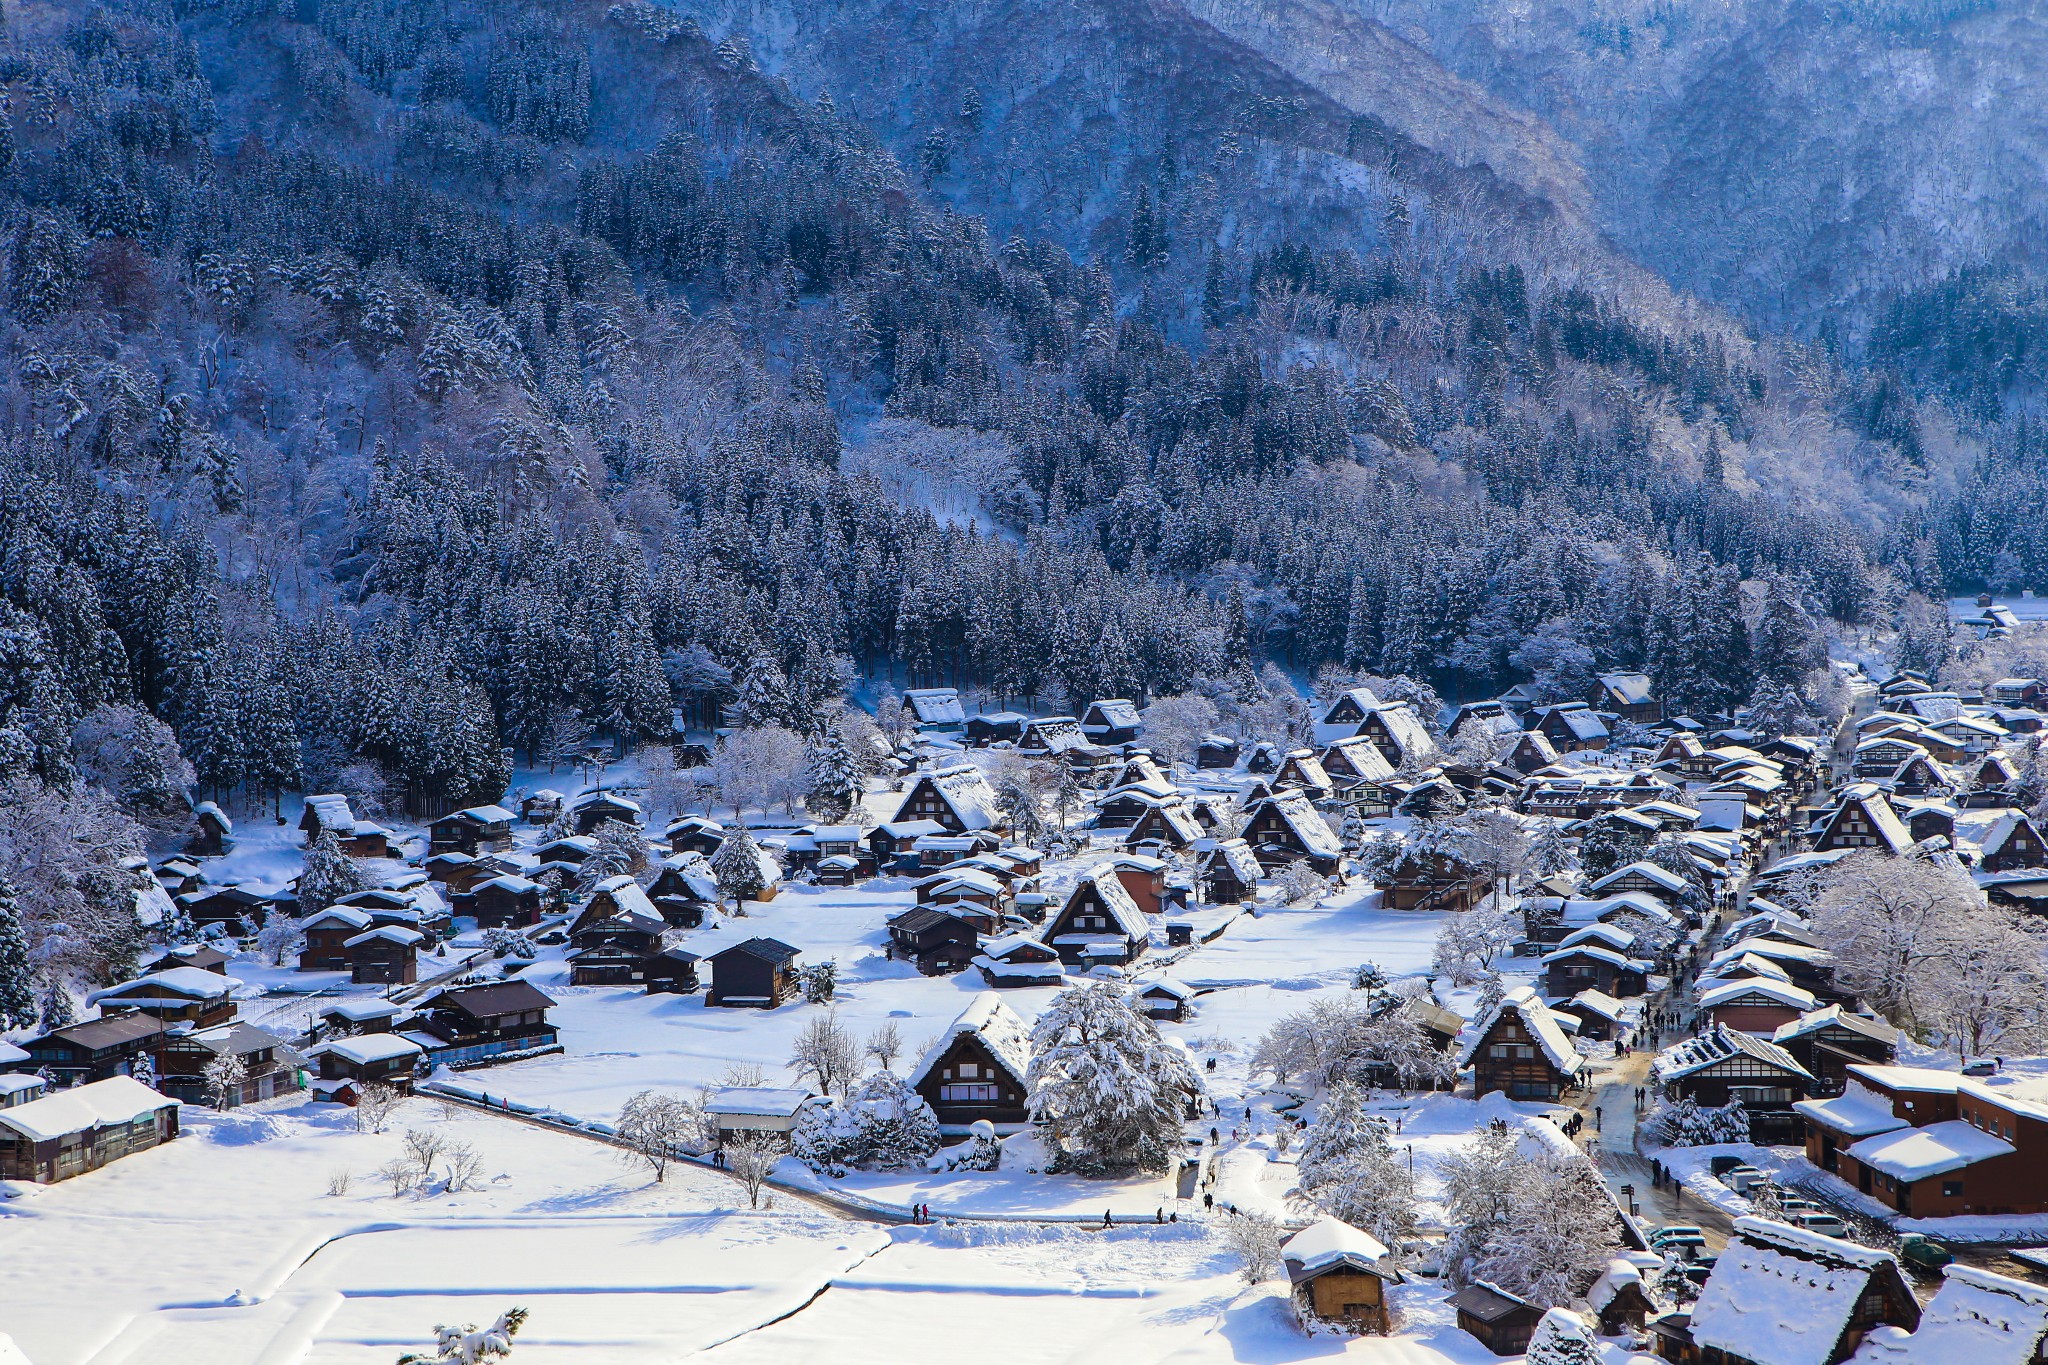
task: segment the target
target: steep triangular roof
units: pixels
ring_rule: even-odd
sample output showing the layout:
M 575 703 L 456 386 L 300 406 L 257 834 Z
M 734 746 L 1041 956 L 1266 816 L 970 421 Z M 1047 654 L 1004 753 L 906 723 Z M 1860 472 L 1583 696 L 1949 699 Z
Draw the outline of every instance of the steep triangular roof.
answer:
M 954 1041 L 964 1035 L 973 1036 L 981 1042 L 993 1060 L 1003 1067 L 1019 1087 L 1025 1086 L 1031 1056 L 1029 1027 L 994 991 L 985 991 L 978 994 L 944 1032 L 928 1046 L 906 1077 L 909 1084 L 916 1086 L 925 1080 Z

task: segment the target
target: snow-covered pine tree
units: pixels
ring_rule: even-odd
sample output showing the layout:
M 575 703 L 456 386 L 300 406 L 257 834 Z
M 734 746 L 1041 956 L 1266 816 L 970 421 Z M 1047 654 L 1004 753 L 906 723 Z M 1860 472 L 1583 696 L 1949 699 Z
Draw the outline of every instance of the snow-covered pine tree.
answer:
M 863 769 L 847 740 L 840 723 L 828 723 L 820 734 L 808 747 L 806 758 L 807 789 L 804 799 L 806 807 L 813 815 L 826 822 L 837 822 L 845 819 L 861 801 L 865 786 Z
M 1405 1164 L 1395 1156 L 1383 1123 L 1364 1112 L 1362 1092 L 1348 1082 L 1340 1082 L 1327 1094 L 1298 1159 L 1298 1189 L 1301 1200 L 1317 1210 L 1371 1233 L 1389 1247 L 1396 1247 L 1414 1231 L 1416 1216 L 1413 1179 Z
M 70 1024 L 76 1020 L 75 1006 L 69 989 L 56 973 L 46 975 L 36 1026 L 40 1032 L 47 1033 Z
M 1593 1334 L 1582 1317 L 1565 1308 L 1550 1308 L 1539 1322 L 1526 1350 L 1525 1365 L 1602 1365 L 1603 1356 Z
M 741 723 L 749 727 L 785 724 L 790 720 L 792 708 L 788 680 L 773 654 L 761 649 L 749 658 L 741 683 L 736 709 Z
M 1564 832 L 1562 822 L 1547 819 L 1531 843 L 1528 855 L 1530 874 L 1540 879 L 1571 871 L 1578 866 L 1577 854 Z
M 767 885 L 761 866 L 760 851 L 747 828 L 736 821 L 710 859 L 710 866 L 721 893 L 732 901 L 734 915 L 745 915 L 745 902 Z
M 298 886 L 299 902 L 308 914 L 336 903 L 343 897 L 368 888 L 368 878 L 357 861 L 344 852 L 335 831 L 322 829 L 308 848 Z
M 0 1030 L 28 1027 L 36 1021 L 37 1015 L 28 950 L 13 884 L 4 871 L 0 871 Z
M 1064 990 L 1034 1023 L 1031 1059 L 1027 1080 L 1031 1112 L 1053 1152 L 1053 1168 L 1061 1170 L 1165 1170 L 1180 1150 L 1185 1114 L 1202 1087 L 1184 1049 L 1171 1045 L 1133 1004 L 1126 989 L 1105 980 Z

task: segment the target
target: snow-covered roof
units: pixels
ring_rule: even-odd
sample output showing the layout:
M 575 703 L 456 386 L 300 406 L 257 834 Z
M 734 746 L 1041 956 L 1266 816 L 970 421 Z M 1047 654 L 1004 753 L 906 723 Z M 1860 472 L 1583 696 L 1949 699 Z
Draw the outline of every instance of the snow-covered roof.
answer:
M 1680 1041 L 1657 1055 L 1652 1064 L 1652 1071 L 1662 1083 L 1694 1074 L 1738 1057 L 1746 1057 L 1796 1075 L 1810 1077 L 1810 1073 L 1787 1051 L 1767 1039 L 1717 1024 L 1707 1033 Z
M 1375 712 L 1393 743 L 1406 758 L 1417 759 L 1434 752 L 1437 746 L 1424 721 L 1407 703 L 1390 703 L 1379 706 Z
M 161 883 L 152 879 L 133 893 L 136 920 L 143 928 L 155 928 L 175 913 L 175 903 Z
M 1055 924 L 1065 915 L 1066 909 L 1092 886 L 1098 898 L 1115 922 L 1117 934 L 1126 939 L 1144 940 L 1149 936 L 1150 928 L 1144 913 L 1113 871 L 1107 868 L 1099 868 L 1092 871 L 1070 891 L 1059 915 L 1054 917 Z M 1063 939 L 1083 939 L 1102 935 L 1083 932 L 1059 935 Z
M 531 891 L 539 890 L 539 884 L 521 876 L 509 873 L 481 882 L 477 889 L 494 888 L 516 895 L 523 895 Z
M 1657 864 L 1646 861 L 1635 861 L 1618 868 L 1590 884 L 1587 890 L 1597 893 L 1609 886 L 1631 877 L 1640 877 L 1674 894 L 1682 894 L 1690 885 L 1684 877 Z
M 1132 700 L 1121 698 L 1095 700 L 1089 704 L 1083 723 L 1089 728 L 1106 727 L 1137 729 L 1141 723 L 1138 710 Z
M 47 1087 L 47 1082 L 42 1076 L 28 1073 L 0 1073 L 0 1097 L 19 1094 L 32 1090 L 39 1090 Z
M 1884 1089 L 1909 1093 L 1955 1094 L 1964 1079 L 1959 1072 L 1947 1071 L 1935 1068 L 1867 1063 L 1852 1063 L 1848 1068 L 1849 1074 Z
M 1475 1025 L 1462 1049 L 1458 1065 L 1461 1069 L 1471 1065 L 1481 1044 L 1503 1014 L 1512 1011 L 1518 1016 L 1524 1029 L 1537 1043 L 1552 1066 L 1568 1074 L 1576 1073 L 1584 1066 L 1583 1059 L 1567 1037 L 1556 1016 L 1529 987 L 1520 987 L 1507 993 L 1486 1018 Z
M 573 807 L 579 809 L 598 804 L 610 805 L 636 813 L 642 809 L 639 803 L 610 790 L 604 789 L 596 789 L 581 793 L 574 799 Z
M 389 999 L 365 997 L 340 1000 L 323 1008 L 320 1012 L 323 1016 L 331 1016 L 357 1023 L 378 1019 L 394 1018 L 401 1012 L 403 1007 Z
M 1654 695 L 1651 677 L 1642 673 L 1625 672 L 1598 675 L 1599 680 L 1613 699 L 1623 705 L 1640 705 L 1649 703 Z
M 1369 737 L 1355 735 L 1336 740 L 1326 747 L 1321 760 L 1326 772 L 1330 763 L 1341 757 L 1343 766 L 1348 767 L 1360 781 L 1381 781 L 1392 777 L 1396 770 Z
M 1631 1017 L 1635 1012 L 1635 1007 L 1607 993 L 1588 987 L 1571 997 L 1568 1003 L 1581 1007 L 1589 1012 L 1612 1021 L 1618 1021 Z
M 89 994 L 85 1003 L 92 1005 L 104 999 L 120 999 L 159 998 L 159 992 L 169 992 L 176 996 L 215 999 L 227 996 L 242 982 L 202 968 L 183 966 L 147 974 Z
M 1603 1311 L 1627 1286 L 1642 1288 L 1642 1273 L 1632 1262 L 1624 1258 L 1617 1257 L 1610 1260 L 1606 1269 L 1586 1292 L 1587 1304 L 1597 1313 Z
M 368 926 L 372 921 L 372 916 L 367 912 L 350 906 L 334 905 L 320 911 L 302 921 L 301 928 L 308 930 L 330 924 L 338 924 L 358 930 Z
M 488 804 L 460 810 L 454 813 L 452 818 L 460 818 L 482 824 L 507 823 L 516 818 L 513 812 L 494 804 Z
M 659 919 L 660 915 L 634 877 L 629 874 L 621 874 L 601 881 L 593 890 L 593 899 L 599 896 L 608 897 L 618 910 Z
M 1120 798 L 1133 797 L 1149 802 L 1154 802 L 1174 799 L 1183 796 L 1182 789 L 1175 784 L 1160 778 L 1148 778 L 1121 785 L 1103 793 L 1095 802 L 1099 807 Z
M 35 1142 L 50 1141 L 100 1126 L 126 1124 L 167 1107 L 179 1108 L 180 1102 L 163 1095 L 129 1076 L 116 1076 L 58 1092 L 27 1103 L 0 1110 L 0 1124 Z
M 1576 708 L 1559 708 L 1556 712 L 1575 739 L 1589 741 L 1609 738 L 1610 731 L 1602 718 L 1590 709 Z
M 1795 1111 L 1823 1126 L 1854 1138 L 1863 1138 L 1891 1132 L 1909 1126 L 1906 1120 L 1896 1117 L 1889 1107 L 1859 1088 L 1834 1098 L 1799 1100 L 1792 1105 Z
M 1773 1034 L 1773 1040 L 1781 1043 L 1830 1027 L 1840 1027 L 1869 1038 L 1895 1046 L 1898 1040 L 1898 1031 L 1884 1021 L 1851 1013 L 1837 1003 L 1807 1012 L 1798 1019 L 1780 1026 Z
M 1817 999 L 1811 993 L 1791 984 L 1764 977 L 1748 977 L 1723 984 L 1704 991 L 1697 997 L 1701 1008 L 1716 1008 L 1751 995 L 1757 995 L 1773 1002 L 1797 1008 L 1803 1012 L 1814 1008 Z
M 904 702 L 914 713 L 919 724 L 928 725 L 944 725 L 965 723 L 965 712 L 956 688 L 925 688 L 905 690 Z
M 1381 703 L 1376 694 L 1366 687 L 1354 687 L 1339 693 L 1325 710 L 1324 723 L 1328 724 L 1339 723 L 1330 719 L 1334 712 L 1348 699 L 1361 714 L 1369 714 L 1381 708 Z
M 1754 1217 L 1737 1219 L 1737 1237 L 1722 1251 L 1692 1311 L 1690 1326 L 1694 1341 L 1734 1356 L 1775 1365 L 1827 1365 L 1848 1325 L 1873 1271 L 1895 1262 L 1892 1255 Z
M 1642 961 L 1632 960 L 1613 949 L 1597 943 L 1582 942 L 1544 955 L 1539 960 L 1545 967 L 1557 961 L 1575 958 L 1590 958 L 1621 970 L 1641 972 L 1647 972 L 1652 964 Z
M 1958 1263 L 1944 1267 L 1944 1281 L 1911 1334 L 1886 1325 L 1872 1331 L 1851 1361 L 1856 1365 L 2031 1365 L 2041 1357 L 2041 1345 L 2048 1336 L 2048 1288 Z
M 1847 1150 L 1862 1164 L 1909 1183 L 1954 1171 L 1983 1160 L 2014 1153 L 2014 1146 L 1958 1118 L 1915 1128 L 1905 1128 L 1866 1138 Z
M 1636 936 L 1616 926 L 1602 922 L 1588 925 L 1573 932 L 1558 942 L 1559 950 L 1590 942 L 1618 950 L 1625 950 L 1631 946 Z
M 330 831 L 345 837 L 355 832 L 356 821 L 348 797 L 344 794 L 319 794 L 306 797 L 304 805 L 311 809 L 322 831 Z
M 1216 842 L 1202 853 L 1206 860 L 1220 860 L 1233 876 L 1247 885 L 1255 884 L 1263 875 L 1263 871 L 1248 843 L 1240 837 Z
M 990 829 L 999 822 L 999 805 L 997 797 L 982 771 L 971 763 L 959 763 L 935 769 L 924 775 L 938 795 L 944 800 L 964 829 L 974 831 Z M 906 794 L 906 804 L 912 798 Z
M 352 947 L 371 942 L 388 942 L 402 946 L 417 945 L 425 941 L 425 936 L 417 930 L 397 925 L 383 925 L 344 940 L 343 947 Z
M 944 1032 L 932 1042 L 906 1076 L 907 1082 L 914 1087 L 925 1079 L 954 1041 L 963 1035 L 974 1035 L 1020 1087 L 1024 1085 L 1030 1063 L 1030 1030 L 1021 1018 L 1005 1004 L 997 992 L 987 991 L 978 994 Z
M 360 1066 L 421 1054 L 425 1050 L 421 1044 L 398 1034 L 383 1033 L 359 1035 L 324 1042 L 309 1050 L 309 1055 L 332 1053 Z
M 1180 799 L 1171 799 L 1153 803 L 1151 808 L 1165 824 L 1173 837 L 1183 842 L 1190 842 L 1203 837 L 1203 830 L 1190 805 Z M 1141 817 L 1139 823 L 1145 823 L 1148 817 Z M 1137 834 L 1134 825 L 1132 838 Z
M 1336 835 L 1305 793 L 1295 789 L 1284 789 L 1268 796 L 1261 804 L 1261 808 L 1269 808 L 1281 816 L 1303 846 L 1313 854 L 1334 857 L 1341 855 L 1342 847 Z
M 1369 1234 L 1335 1218 L 1325 1216 L 1285 1238 L 1280 1244 L 1280 1252 L 1291 1282 L 1298 1283 L 1338 1266 L 1344 1266 L 1396 1282 L 1400 1281 L 1400 1273 L 1387 1262 L 1388 1248 Z
M 30 1057 L 30 1052 L 4 1040 L 0 1040 L 0 1066 L 10 1066 L 27 1061 Z
M 703 1106 L 706 1114 L 786 1118 L 795 1115 L 811 1097 L 811 1091 L 799 1088 L 743 1087 L 726 1087 L 713 1091 L 706 1099 Z

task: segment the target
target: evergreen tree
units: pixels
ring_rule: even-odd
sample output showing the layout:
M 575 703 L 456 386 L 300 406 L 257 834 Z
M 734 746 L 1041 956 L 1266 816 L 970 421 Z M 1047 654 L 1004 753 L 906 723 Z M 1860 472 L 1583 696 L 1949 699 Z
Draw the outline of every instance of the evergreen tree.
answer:
M 1557 821 L 1546 821 L 1531 842 L 1528 855 L 1529 868 L 1532 874 L 1540 879 L 1570 871 L 1579 865 L 1578 855 L 1565 834 L 1562 823 Z
M 734 914 L 745 915 L 745 902 L 767 885 L 762 869 L 760 851 L 746 826 L 735 822 L 711 857 L 710 866 L 721 893 L 732 901 Z
M 1053 1151 L 1053 1169 L 1087 1171 L 1110 1169 L 1156 1172 L 1167 1169 L 1183 1146 L 1182 1126 L 1201 1085 L 1184 1049 L 1170 1045 L 1134 1006 L 1128 992 L 1118 983 L 1104 981 L 1067 988 L 1051 1004 L 1032 1027 L 1032 1058 L 1027 1079 L 1031 1113 Z
M 367 889 L 369 882 L 359 863 L 342 849 L 335 831 L 323 829 L 308 847 L 298 885 L 299 902 L 308 914 L 337 903 L 345 896 Z
M 0 1030 L 28 1027 L 36 1021 L 37 1012 L 27 945 L 13 885 L 4 873 L 0 873 Z
M 1329 1090 L 1297 1162 L 1299 1197 L 1317 1210 L 1366 1231 L 1390 1247 L 1396 1247 L 1414 1232 L 1416 1216 L 1412 1175 L 1394 1153 L 1383 1121 L 1364 1113 L 1363 1095 L 1351 1084 L 1342 1081 Z
M 812 814 L 829 823 L 842 821 L 861 804 L 865 789 L 865 774 L 845 735 L 843 726 L 835 721 L 825 726 L 820 735 L 809 745 L 806 759 L 807 787 L 804 804 Z

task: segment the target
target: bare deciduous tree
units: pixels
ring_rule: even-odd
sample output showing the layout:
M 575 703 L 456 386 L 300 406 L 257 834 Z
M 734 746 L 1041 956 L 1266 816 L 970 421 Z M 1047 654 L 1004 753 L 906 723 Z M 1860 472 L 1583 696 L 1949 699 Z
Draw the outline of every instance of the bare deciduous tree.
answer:
M 700 1125 L 697 1109 L 687 1100 L 679 1096 L 647 1090 L 633 1095 L 622 1108 L 615 1132 L 627 1159 L 635 1163 L 644 1163 L 650 1168 L 657 1184 L 664 1180 L 667 1167 L 698 1132 Z
M 407 1097 L 395 1087 L 382 1082 L 370 1082 L 358 1087 L 355 1111 L 357 1131 L 383 1133 L 395 1113 Z
M 883 1070 L 893 1071 L 896 1058 L 902 1054 L 903 1046 L 900 1029 L 895 1020 L 886 1020 L 870 1034 L 866 1050 L 868 1055 L 874 1057 Z
M 750 1208 L 760 1209 L 763 1190 L 771 1173 L 783 1154 L 782 1143 L 772 1135 L 743 1132 L 727 1140 L 722 1147 L 728 1171 L 739 1181 L 748 1194 Z
M 789 1065 L 800 1076 L 807 1074 L 815 1075 L 819 1091 L 829 1095 L 842 1095 L 858 1077 L 861 1049 L 849 1031 L 839 1024 L 836 1013 L 812 1018 L 794 1039 Z

